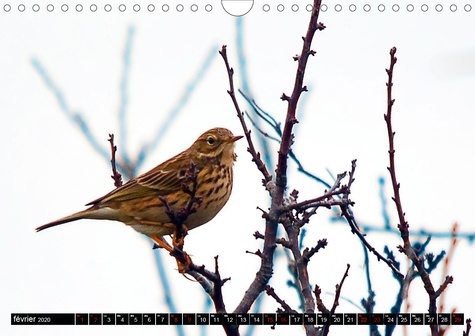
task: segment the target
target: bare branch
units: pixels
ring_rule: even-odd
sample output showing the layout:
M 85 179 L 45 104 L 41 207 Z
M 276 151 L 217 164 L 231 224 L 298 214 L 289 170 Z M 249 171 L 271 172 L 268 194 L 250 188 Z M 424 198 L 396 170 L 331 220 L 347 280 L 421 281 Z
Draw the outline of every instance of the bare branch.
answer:
M 265 288 L 266 290 L 266 294 L 270 296 L 275 299 L 277 303 L 279 303 L 284 311 L 284 312 L 289 313 L 297 313 L 297 311 L 293 309 L 283 300 L 276 294 L 274 288 L 268 285 L 267 284 Z
M 426 291 L 429 297 L 429 313 L 437 313 L 436 300 L 440 295 L 453 280 L 452 276 L 446 276 L 446 279 L 436 292 L 434 288 L 428 273 L 424 266 L 423 258 L 418 256 L 410 240 L 409 233 L 409 225 L 406 220 L 402 205 L 400 194 L 400 185 L 396 176 L 395 159 L 394 132 L 392 126 L 392 109 L 395 100 L 392 98 L 393 76 L 394 67 L 397 61 L 396 55 L 396 49 L 394 46 L 390 51 L 390 67 L 386 71 L 388 76 L 387 89 L 387 112 L 384 117 L 386 123 L 389 143 L 389 165 L 388 169 L 390 174 L 394 195 L 393 200 L 395 203 L 399 220 L 398 226 L 403 242 L 403 246 L 398 247 L 399 251 L 404 253 L 414 264 L 423 282 Z M 438 334 L 439 329 L 438 325 L 430 325 L 431 333 L 434 336 Z
M 463 331 L 463 336 L 468 336 L 470 335 L 471 325 L 471 319 L 469 318 L 467 319 L 466 320 L 466 329 L 467 330 Z
M 109 134 L 109 137 L 108 141 L 110 142 L 111 154 L 111 161 L 110 159 L 112 169 L 112 173 L 111 178 L 114 180 L 114 184 L 117 188 L 123 185 L 122 176 L 117 170 L 116 165 L 116 157 L 117 147 L 114 143 L 114 134 Z
M 240 108 L 235 95 L 234 84 L 233 78 L 234 72 L 233 68 L 229 64 L 227 53 L 227 46 L 223 45 L 219 53 L 222 57 L 224 61 L 226 68 L 228 76 L 229 84 L 229 90 L 227 91 L 230 96 L 233 103 L 245 135 L 247 141 L 249 146 L 247 151 L 252 155 L 252 160 L 256 165 L 258 169 L 264 177 L 263 181 L 263 185 L 272 180 L 272 177 L 269 172 L 265 164 L 260 157 L 260 153 L 256 151 L 251 136 L 250 137 L 251 132 L 248 128 L 244 119 L 242 110 Z
M 312 42 L 315 31 L 321 27 L 318 23 L 318 17 L 320 9 L 321 0 L 314 0 L 314 3 L 306 35 L 298 63 L 293 92 L 288 102 L 287 113 L 283 131 L 282 139 L 278 155 L 278 160 L 276 172 L 275 185 L 271 193 L 271 204 L 270 209 L 266 217 L 266 226 L 264 236 L 264 241 L 260 268 L 240 303 L 235 310 L 236 313 L 243 313 L 248 312 L 251 306 L 259 295 L 264 289 L 271 277 L 273 272 L 273 258 L 276 246 L 276 236 L 278 223 L 282 220 L 280 208 L 283 203 L 285 190 L 287 186 L 287 161 L 289 152 L 293 141 L 292 130 L 294 124 L 298 122 L 296 118 L 296 110 L 299 98 L 303 88 L 303 80 L 308 58 L 311 53 L 310 47 Z M 231 88 L 228 92 L 231 96 L 247 138 L 250 145 L 249 149 L 259 169 L 264 176 L 264 184 L 267 185 L 271 180 L 270 175 L 262 164 L 258 162 L 262 162 L 253 148 L 251 149 L 250 134 L 244 121 L 243 115 L 237 104 L 234 94 L 234 89 L 232 83 L 232 78 L 233 72 L 228 63 L 225 50 L 224 46 L 221 53 L 225 61 Z M 308 335 L 316 335 L 316 330 L 314 326 L 305 326 Z M 308 301 L 309 311 L 313 311 L 312 305 L 313 299 L 310 292 L 310 299 Z M 304 294 L 308 291 L 309 285 L 308 283 L 303 286 Z M 292 250 L 296 249 L 295 248 L 291 238 Z
M 315 285 L 314 291 L 313 291 L 316 298 L 317 307 L 318 311 L 322 312 L 324 314 L 330 314 L 330 310 L 327 309 L 322 300 L 320 294 L 321 296 L 321 288 L 317 285 Z
M 331 314 L 335 313 L 336 309 L 339 304 L 339 300 L 341 292 L 342 287 L 345 280 L 348 275 L 349 267 L 350 269 L 350 264 L 347 264 L 347 267 L 345 272 L 339 284 L 336 285 L 335 296 L 332 308 L 328 313 Z M 329 323 L 328 325 L 324 325 L 322 331 L 322 336 L 324 336 L 328 335 L 330 327 Z M 315 291 L 315 293 L 317 289 L 316 287 Z M 327 310 L 326 307 L 325 310 Z

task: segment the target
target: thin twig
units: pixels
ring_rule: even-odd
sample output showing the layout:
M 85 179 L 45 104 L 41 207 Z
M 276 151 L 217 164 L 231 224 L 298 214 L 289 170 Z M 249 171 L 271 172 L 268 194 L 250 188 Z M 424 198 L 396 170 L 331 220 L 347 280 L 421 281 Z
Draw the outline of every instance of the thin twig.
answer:
M 352 233 L 357 235 L 357 236 L 365 247 L 376 256 L 378 261 L 382 260 L 384 262 L 390 267 L 393 272 L 398 278 L 402 279 L 404 276 L 394 264 L 393 261 L 386 258 L 380 253 L 369 243 L 364 235 L 359 228 L 355 218 L 352 211 L 350 207 L 351 203 L 348 203 L 349 199 L 347 202 L 343 202 L 340 206 L 341 214 L 347 221 L 351 229 Z M 356 160 L 352 160 L 352 167 L 349 174 L 349 182 L 347 187 L 350 188 L 354 180 L 354 176 L 356 168 Z M 349 193 L 343 194 L 343 199 L 347 198 Z
M 339 304 L 339 300 L 341 293 L 342 288 L 345 280 L 348 276 L 348 273 L 350 268 L 350 264 L 347 264 L 347 267 L 345 272 L 339 284 L 336 285 L 335 297 L 334 300 L 333 305 L 331 310 L 331 314 L 335 313 L 336 309 Z
M 339 284 L 336 285 L 335 295 L 333 304 L 331 309 L 328 313 L 332 314 L 335 313 L 336 309 L 339 304 L 339 300 L 341 292 L 342 287 L 345 280 L 348 275 L 349 267 L 350 269 L 350 264 L 347 264 L 347 267 L 345 272 Z M 323 326 L 322 335 L 322 336 L 326 336 L 329 332 L 330 326 L 331 325 L 327 324 Z
M 471 319 L 469 318 L 467 319 L 466 320 L 466 329 L 467 330 L 463 331 L 463 336 L 468 336 L 470 335 L 471 325 Z
M 342 200 L 336 200 L 332 199 L 332 195 L 333 196 L 350 193 L 347 187 L 335 190 L 326 192 L 324 195 L 297 203 L 294 203 L 279 207 L 279 210 L 283 212 L 296 209 L 303 210 L 312 207 L 325 205 L 325 201 L 334 201 L 334 203 L 329 203 L 326 205 L 338 205 L 343 204 L 348 205 L 352 205 L 353 202 L 346 202 Z
M 117 170 L 116 163 L 116 157 L 117 147 L 114 143 L 114 134 L 109 134 L 109 137 L 108 141 L 110 142 L 111 154 L 111 161 L 110 159 L 112 169 L 112 173 L 111 178 L 114 180 L 114 184 L 117 188 L 123 185 L 122 176 Z
M 448 275 L 449 270 L 450 266 L 454 259 L 454 255 L 456 247 L 458 243 L 457 235 L 459 226 L 457 222 L 456 221 L 453 225 L 452 230 L 452 239 L 451 241 L 449 250 L 445 259 L 444 260 L 444 265 L 442 273 L 444 276 Z M 439 311 L 443 312 L 445 308 L 444 303 L 445 305 L 445 299 L 446 291 L 445 291 L 441 293 L 439 303 Z
M 242 110 L 240 108 L 235 95 L 233 76 L 234 74 L 234 69 L 230 66 L 229 61 L 227 55 L 227 46 L 223 45 L 219 53 L 222 57 L 224 61 L 226 68 L 228 76 L 229 84 L 229 89 L 227 91 L 232 101 L 236 111 L 245 135 L 248 145 L 249 145 L 248 150 L 252 157 L 252 160 L 256 165 L 258 169 L 262 174 L 264 178 L 263 181 L 263 186 L 273 179 L 272 178 L 265 164 L 262 160 L 259 152 L 255 148 L 251 136 L 250 137 L 251 132 L 248 128 L 244 119 Z
M 321 249 L 324 249 L 328 244 L 328 242 L 326 238 L 318 240 L 318 241 L 316 246 L 309 249 L 307 248 L 305 249 L 302 257 L 305 262 L 308 263 L 311 257 L 315 254 Z
M 267 296 L 270 296 L 275 299 L 276 302 L 280 304 L 285 313 L 297 313 L 297 311 L 293 309 L 283 300 L 276 294 L 274 288 L 268 285 L 267 284 L 265 288 Z
M 437 313 L 436 300 L 441 293 L 454 279 L 450 276 L 446 276 L 445 280 L 436 292 L 434 288 L 428 273 L 424 266 L 423 258 L 418 256 L 410 240 L 409 231 L 409 225 L 406 220 L 402 205 L 400 194 L 400 185 L 396 176 L 395 159 L 394 132 L 392 126 L 392 108 L 395 101 L 392 97 L 393 75 L 394 67 L 397 61 L 396 55 L 396 49 L 394 46 L 390 51 L 390 67 L 386 71 L 388 76 L 387 89 L 387 112 L 384 117 L 387 127 L 389 146 L 389 165 L 388 169 L 390 174 L 394 195 L 393 200 L 396 206 L 399 220 L 398 228 L 400 231 L 403 242 L 403 246 L 398 246 L 399 251 L 404 253 L 414 264 L 423 282 L 426 291 L 429 297 L 429 306 L 428 313 Z M 434 336 L 438 335 L 438 325 L 430 325 L 431 333 Z
M 317 285 L 316 284 L 313 292 L 316 298 L 317 310 L 324 314 L 330 314 L 330 310 L 327 309 L 321 298 L 321 288 Z

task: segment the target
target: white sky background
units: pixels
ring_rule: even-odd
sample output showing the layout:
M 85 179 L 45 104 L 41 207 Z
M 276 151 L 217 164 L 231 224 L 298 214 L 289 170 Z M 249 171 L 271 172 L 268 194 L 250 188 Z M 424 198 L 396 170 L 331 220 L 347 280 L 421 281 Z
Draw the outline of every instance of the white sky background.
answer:
M 10 326 L 10 313 L 75 312 L 148 313 L 168 312 L 154 260 L 151 242 L 120 223 L 81 221 L 35 234 L 35 227 L 83 208 L 84 204 L 114 189 L 108 163 L 91 149 L 75 126 L 69 123 L 54 97 L 30 62 L 37 57 L 64 95 L 72 110 L 81 112 L 106 150 L 108 133 L 119 133 L 116 115 L 120 102 L 123 51 L 129 26 L 135 27 L 127 106 L 128 151 L 133 157 L 144 142 L 152 138 L 169 111 L 175 106 L 212 47 L 217 49 L 212 65 L 159 146 L 148 158 L 140 174 L 189 146 L 201 132 L 216 126 L 228 127 L 236 134 L 243 134 L 227 93 L 228 85 L 224 65 L 217 52 L 222 44 L 227 44 L 230 62 L 236 69 L 236 86 L 240 87 L 235 38 L 235 19 L 223 11 L 219 1 L 211 2 L 213 10 L 207 13 L 202 2 L 194 14 L 187 3 L 180 14 L 172 3 L 169 13 L 161 12 L 161 2 L 151 14 L 142 1 L 140 13 L 132 11 L 132 2 L 122 14 L 114 3 L 111 13 L 103 11 L 106 2 L 88 1 L 80 14 L 71 5 L 67 14 L 60 11 L 61 2 L 51 1 L 55 10 L 49 14 L 43 4 L 36 14 L 31 9 L 34 2 L 25 1 L 26 11 L 20 14 L 15 3 L 8 14 L 0 3 L 0 140 L 2 207 L 4 232 L 0 237 L 2 279 L 0 307 L 1 335 L 99 335 L 112 332 L 117 335 L 176 333 L 175 327 L 149 326 Z M 318 52 L 309 62 L 305 83 L 311 90 L 305 96 L 304 115 L 296 128 L 297 136 L 295 151 L 308 170 L 330 181 L 326 168 L 336 174 L 349 169 L 353 158 L 359 159 L 352 195 L 355 215 L 362 223 L 382 226 L 381 206 L 378 194 L 378 176 L 387 176 L 387 136 L 383 116 L 386 106 L 386 69 L 389 65 L 389 48 L 398 47 L 394 81 L 394 127 L 396 133 L 396 161 L 404 209 L 412 229 L 448 232 L 456 220 L 462 232 L 473 232 L 474 153 L 475 9 L 464 11 L 465 2 L 455 1 L 457 12 L 450 12 L 448 1 L 438 13 L 431 4 L 426 12 L 421 11 L 422 2 L 401 2 L 399 12 L 393 12 L 389 4 L 384 12 L 377 11 L 378 2 L 370 2 L 371 12 L 364 12 L 360 3 L 354 13 L 349 11 L 350 2 L 342 2 L 342 12 L 336 12 L 332 4 L 319 18 L 328 28 L 316 34 L 312 48 Z M 262 247 L 251 235 L 265 227 L 256 206 L 267 207 L 267 198 L 243 140 L 237 143 L 238 162 L 235 167 L 235 187 L 229 203 L 211 223 L 189 233 L 185 246 L 195 263 L 213 267 L 213 256 L 219 254 L 222 277 L 233 278 L 223 287 L 227 310 L 233 311 L 258 270 L 259 258 L 245 253 Z M 259 105 L 283 121 L 287 105 L 279 99 L 282 92 L 290 94 L 297 64 L 291 58 L 300 51 L 309 15 L 302 4 L 297 12 L 289 10 L 293 2 L 282 2 L 285 11 L 277 12 L 277 2 L 272 2 L 268 13 L 261 10 L 266 2 L 256 1 L 251 12 L 244 17 L 244 38 L 250 86 Z M 311 221 L 305 242 L 310 248 L 321 238 L 329 239 L 329 246 L 312 258 L 309 268 L 312 283 L 323 288 L 326 306 L 332 305 L 334 286 L 342 278 L 347 262 L 352 265 L 341 296 L 358 303 L 367 296 L 362 250 L 357 239 L 344 224 L 329 224 L 329 211 L 323 210 Z M 446 294 L 446 312 L 455 307 L 473 320 L 475 311 L 473 285 L 474 246 L 461 239 L 449 272 L 455 279 Z M 205 299 L 200 286 L 177 274 L 175 262 L 162 251 L 178 312 L 203 312 Z M 387 266 L 370 256 L 377 312 L 389 312 L 398 287 Z M 302 199 L 321 195 L 323 187 L 292 170 L 289 174 L 289 187 L 299 189 Z M 298 309 L 298 301 L 284 283 L 289 277 L 284 263 L 278 262 L 271 284 L 291 306 Z M 428 304 L 420 281 L 415 279 L 411 292 L 411 311 L 426 313 Z M 380 252 L 386 244 L 395 251 L 400 239 L 393 235 L 369 233 L 368 239 Z M 433 239 L 427 250 L 436 253 L 450 246 L 447 239 Z M 278 304 L 266 298 L 261 312 L 274 312 Z M 341 300 L 339 312 L 360 312 L 356 307 Z M 299 327 L 277 327 L 272 335 L 285 335 Z M 431 277 L 436 288 L 441 282 L 441 264 Z M 185 327 L 186 335 L 200 335 L 198 327 Z M 463 327 L 453 325 L 448 335 L 461 335 Z M 333 335 L 347 334 L 350 327 L 333 328 Z M 207 334 L 223 335 L 221 327 L 210 327 Z M 414 332 L 428 334 L 428 327 L 411 327 Z M 269 327 L 261 327 L 254 334 L 269 334 Z M 96 14 L 89 11 L 90 3 L 99 6 Z M 367 328 L 357 327 L 358 334 L 367 334 Z M 398 222 L 391 207 L 392 226 Z M 409 3 L 415 5 L 412 13 L 405 8 Z

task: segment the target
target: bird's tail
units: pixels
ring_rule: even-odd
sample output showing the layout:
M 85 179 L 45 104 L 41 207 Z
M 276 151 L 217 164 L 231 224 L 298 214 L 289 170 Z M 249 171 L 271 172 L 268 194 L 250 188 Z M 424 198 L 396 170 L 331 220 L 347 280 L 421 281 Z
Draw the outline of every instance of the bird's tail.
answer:
M 98 209 L 90 208 L 70 215 L 51 222 L 36 228 L 37 232 L 59 225 L 70 222 L 82 219 L 115 219 L 110 216 L 110 209 L 100 208 Z M 109 212 L 109 216 L 104 212 Z

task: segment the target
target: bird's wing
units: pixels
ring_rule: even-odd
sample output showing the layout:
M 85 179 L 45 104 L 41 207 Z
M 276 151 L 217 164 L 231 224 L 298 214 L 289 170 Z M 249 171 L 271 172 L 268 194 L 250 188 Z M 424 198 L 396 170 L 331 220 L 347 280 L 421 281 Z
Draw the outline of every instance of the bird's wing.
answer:
M 179 157 L 187 164 L 180 164 L 182 163 L 177 161 L 178 154 L 177 156 L 161 164 L 160 165 L 117 188 L 104 196 L 97 199 L 87 204 L 88 205 L 95 205 L 113 202 L 118 202 L 130 200 L 153 195 L 158 196 L 165 196 L 174 191 L 180 189 L 184 181 L 187 169 L 177 169 L 177 167 L 188 167 L 190 159 L 182 156 Z

